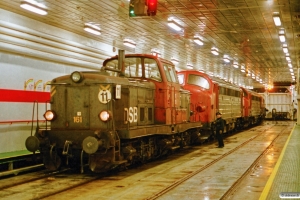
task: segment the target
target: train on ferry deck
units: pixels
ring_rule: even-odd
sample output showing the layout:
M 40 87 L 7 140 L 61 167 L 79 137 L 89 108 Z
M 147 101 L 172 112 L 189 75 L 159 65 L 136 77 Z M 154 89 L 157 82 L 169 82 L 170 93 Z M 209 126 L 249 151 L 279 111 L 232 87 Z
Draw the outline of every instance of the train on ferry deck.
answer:
M 243 111 L 242 101 L 252 95 L 246 96 L 241 88 L 221 82 L 217 82 L 202 73 L 207 82 L 205 88 L 194 84 L 180 84 L 173 63 L 167 60 L 152 55 L 142 54 L 133 54 L 125 56 L 123 51 L 119 51 L 119 55 L 105 60 L 100 71 L 84 72 L 75 71 L 71 74 L 55 78 L 51 83 L 51 98 L 50 102 L 51 108 L 45 112 L 44 117 L 51 124 L 44 127 L 38 127 L 34 136 L 30 136 L 26 141 L 27 150 L 34 152 L 39 150 L 43 157 L 45 167 L 50 170 L 56 170 L 60 167 L 67 165 L 81 167 L 82 172 L 84 164 L 88 164 L 90 169 L 95 172 L 103 172 L 118 167 L 155 159 L 176 149 L 201 142 L 201 131 L 205 130 L 203 124 L 208 130 L 213 123 L 215 111 L 221 111 L 225 117 L 228 131 L 238 127 L 238 123 L 243 124 Z M 189 72 L 179 72 L 179 77 L 183 75 L 187 76 Z M 234 102 L 231 108 L 227 107 L 229 102 Z M 257 105 L 251 101 L 249 105 Z M 201 75 L 194 72 L 196 76 Z
M 260 124 L 263 120 L 265 116 L 265 102 L 263 97 L 259 94 L 252 91 L 225 81 L 219 78 L 213 77 L 199 71 L 188 70 L 178 72 L 178 77 L 180 82 L 185 90 L 189 90 L 191 93 L 191 107 L 190 107 L 192 114 L 190 117 L 190 121 L 195 121 L 199 120 L 203 123 L 202 133 L 206 131 L 210 132 L 214 127 L 214 122 L 216 119 L 215 112 L 222 112 L 222 117 L 226 123 L 224 132 L 228 132 L 234 130 L 240 130 L 243 128 Z

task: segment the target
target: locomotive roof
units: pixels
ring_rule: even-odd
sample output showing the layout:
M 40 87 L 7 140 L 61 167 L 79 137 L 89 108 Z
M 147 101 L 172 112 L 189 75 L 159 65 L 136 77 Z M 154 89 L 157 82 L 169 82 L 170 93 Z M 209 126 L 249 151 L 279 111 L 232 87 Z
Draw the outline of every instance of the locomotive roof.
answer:
M 216 83 L 221 86 L 224 87 L 230 88 L 232 89 L 239 90 L 240 92 L 241 88 L 240 87 L 236 85 L 225 81 L 219 78 L 210 76 L 208 74 L 208 76 L 212 81 L 212 82 Z
M 168 60 L 155 55 L 149 54 L 125 54 L 125 58 L 128 57 L 146 57 L 156 59 L 169 64 L 170 65 L 174 66 L 175 67 L 173 63 L 172 62 Z M 109 58 L 105 60 L 104 59 L 103 65 L 105 65 L 105 63 L 109 60 L 113 59 L 117 59 L 118 57 L 118 55 L 116 55 L 114 56 Z
M 230 88 L 232 89 L 241 91 L 241 88 L 240 87 L 236 85 L 225 81 L 221 79 L 216 77 L 210 76 L 208 74 L 195 70 L 183 70 L 177 73 L 195 74 L 202 75 L 202 76 L 207 78 L 211 80 L 213 83 L 218 84 L 218 85 L 223 87 Z
M 252 95 L 260 97 L 262 96 L 258 93 L 254 91 L 241 87 L 244 91 L 251 94 Z

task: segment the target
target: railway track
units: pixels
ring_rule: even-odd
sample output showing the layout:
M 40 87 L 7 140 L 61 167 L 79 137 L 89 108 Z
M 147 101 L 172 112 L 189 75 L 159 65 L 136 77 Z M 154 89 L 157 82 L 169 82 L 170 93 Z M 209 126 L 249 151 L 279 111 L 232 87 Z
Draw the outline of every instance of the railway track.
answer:
M 49 173 L 44 171 L 42 172 L 37 172 L 6 179 L 7 181 L 1 179 L 0 186 L 0 200 L 23 199 L 21 200 L 29 199 L 41 199 L 61 193 L 61 192 L 70 190 L 70 189 L 78 187 L 99 178 L 100 175 L 95 176 L 95 174 L 75 174 L 69 169 L 65 169 Z
M 232 179 L 232 184 L 219 194 L 219 199 L 227 199 L 236 189 L 248 173 L 270 149 L 274 144 L 286 131 L 288 125 L 280 125 L 273 123 L 268 125 L 256 127 L 235 135 L 230 135 L 225 141 L 225 149 L 216 149 L 214 144 L 192 147 L 179 152 L 166 158 L 143 165 L 139 167 L 110 175 L 81 174 L 67 173 L 60 173 L 42 177 L 38 179 L 8 187 L 3 187 L 0 192 L 0 199 L 56 199 L 60 198 L 77 199 L 85 198 L 90 199 L 119 199 L 166 199 L 172 196 L 173 189 L 177 187 L 199 175 L 207 175 L 207 171 L 213 168 L 227 158 L 242 150 L 248 146 L 258 142 L 266 142 L 265 147 L 259 152 L 254 160 L 245 168 L 243 173 L 233 181 Z M 275 128 L 279 129 L 267 137 L 268 133 Z M 201 179 L 198 186 L 205 185 L 205 181 Z M 229 173 L 230 168 L 219 173 Z M 267 141 L 263 140 L 268 137 Z

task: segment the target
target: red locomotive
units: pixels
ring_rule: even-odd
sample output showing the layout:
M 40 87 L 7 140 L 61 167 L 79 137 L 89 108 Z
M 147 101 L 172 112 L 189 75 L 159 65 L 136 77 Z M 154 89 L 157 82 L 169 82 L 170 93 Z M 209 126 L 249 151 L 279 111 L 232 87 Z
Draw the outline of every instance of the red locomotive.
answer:
M 225 132 L 237 129 L 240 129 L 251 124 L 259 124 L 264 119 L 264 99 L 258 94 L 230 83 L 226 82 L 221 79 L 209 76 L 199 71 L 190 70 L 188 71 L 182 71 L 178 72 L 178 77 L 180 82 L 185 90 L 189 90 L 192 94 L 191 99 L 191 108 L 192 114 L 189 121 L 196 121 L 200 120 L 203 124 L 203 128 L 202 132 L 206 131 L 210 131 L 216 118 L 215 113 L 219 111 L 222 113 L 222 118 L 226 121 Z
M 178 81 L 174 65 L 170 61 L 151 55 L 138 54 L 125 56 L 121 50 L 119 55 L 105 60 L 101 71 L 80 72 L 76 71 L 71 74 L 53 79 L 51 83 L 51 110 L 47 110 L 44 116 L 51 123 L 51 127 L 38 127 L 35 136 L 30 136 L 26 141 L 26 148 L 33 152 L 39 150 L 44 159 L 45 167 L 53 171 L 65 164 L 82 166 L 87 162 L 91 171 L 102 172 L 121 165 L 127 165 L 137 162 L 143 162 L 156 158 L 173 150 L 199 141 L 201 121 L 190 121 L 190 92 L 182 89 Z

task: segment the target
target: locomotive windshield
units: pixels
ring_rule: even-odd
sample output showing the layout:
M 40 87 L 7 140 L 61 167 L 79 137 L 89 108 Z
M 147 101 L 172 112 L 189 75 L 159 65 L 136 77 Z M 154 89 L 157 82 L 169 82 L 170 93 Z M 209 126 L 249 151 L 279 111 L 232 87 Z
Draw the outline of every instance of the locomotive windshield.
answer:
M 161 81 L 161 77 L 159 69 L 155 60 L 150 58 L 132 57 L 128 57 L 124 59 L 125 69 L 125 77 L 132 78 L 147 78 L 152 79 L 156 81 Z M 106 67 L 119 70 L 118 69 L 118 59 L 114 59 L 106 63 Z M 108 73 L 112 76 L 118 76 L 118 73 L 116 72 L 111 71 L 107 70 Z
M 203 77 L 198 75 L 194 75 L 190 74 L 188 77 L 188 81 L 187 79 L 188 84 L 196 85 L 201 87 L 205 89 L 209 89 L 210 87 L 209 83 L 207 79 Z
M 168 64 L 164 64 L 164 69 L 168 82 L 172 82 L 176 83 L 178 82 L 177 79 L 176 73 L 174 68 L 171 66 L 166 65 Z

